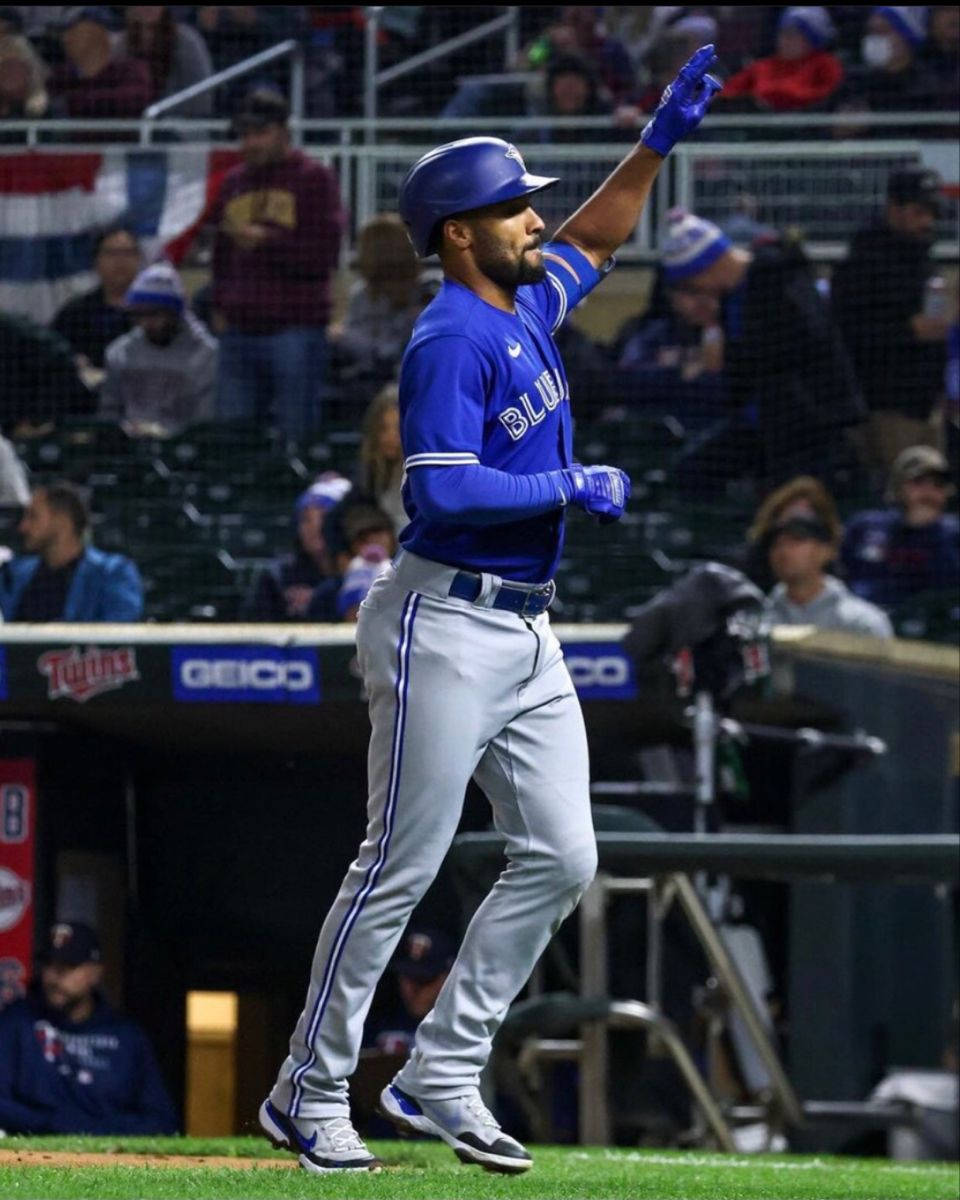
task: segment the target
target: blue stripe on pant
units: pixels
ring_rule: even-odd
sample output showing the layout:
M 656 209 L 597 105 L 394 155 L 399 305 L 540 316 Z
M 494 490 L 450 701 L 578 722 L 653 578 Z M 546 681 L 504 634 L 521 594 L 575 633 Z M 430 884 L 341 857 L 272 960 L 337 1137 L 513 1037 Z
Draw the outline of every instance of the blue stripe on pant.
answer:
M 337 931 L 311 1015 L 306 1040 L 310 1050 L 308 1058 L 292 1075 L 293 1093 L 288 1115 L 298 1116 L 303 1093 L 302 1081 L 305 1074 L 316 1062 L 315 1040 L 331 993 L 335 974 L 351 931 L 377 881 L 386 859 L 394 823 L 403 753 L 403 741 L 409 680 L 410 652 L 413 636 L 413 626 L 420 597 L 410 592 L 403 607 L 397 653 L 396 707 L 387 802 L 377 856 L 368 869 L 362 887 L 355 893 L 353 901 Z

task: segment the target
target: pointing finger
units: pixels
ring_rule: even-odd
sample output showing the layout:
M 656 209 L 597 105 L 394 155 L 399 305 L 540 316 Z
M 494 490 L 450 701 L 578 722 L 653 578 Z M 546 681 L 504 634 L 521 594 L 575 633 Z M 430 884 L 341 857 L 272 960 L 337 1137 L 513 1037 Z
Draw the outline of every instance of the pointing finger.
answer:
M 696 51 L 682 68 L 679 73 L 680 78 L 690 81 L 696 81 L 703 77 L 706 72 L 715 60 L 714 44 L 707 44 Z

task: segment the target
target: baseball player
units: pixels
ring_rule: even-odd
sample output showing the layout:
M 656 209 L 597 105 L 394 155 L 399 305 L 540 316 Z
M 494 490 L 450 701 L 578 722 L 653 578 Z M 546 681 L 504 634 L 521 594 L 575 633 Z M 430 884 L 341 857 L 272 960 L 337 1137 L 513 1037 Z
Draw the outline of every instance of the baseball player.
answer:
M 381 1095 L 381 1110 L 399 1129 L 439 1136 L 463 1162 L 514 1174 L 533 1164 L 525 1147 L 501 1130 L 481 1099 L 477 1085 L 496 1029 L 553 934 L 596 873 L 596 848 L 590 813 L 587 749 L 581 710 L 548 616 L 567 507 L 574 505 L 608 523 L 621 517 L 629 495 L 629 479 L 613 466 L 582 467 L 572 457 L 572 419 L 567 381 L 551 334 L 610 269 L 612 252 L 632 233 L 665 154 L 700 122 L 719 83 L 708 74 L 714 47 L 705 45 L 684 66 L 641 136 L 640 143 L 546 245 L 532 199 L 558 180 L 529 174 L 517 149 L 494 137 L 468 138 L 438 147 L 413 164 L 400 189 L 400 210 L 419 254 L 440 254 L 444 287 L 418 321 L 402 362 L 400 392 L 407 525 L 395 563 L 375 583 L 360 608 L 356 645 L 370 704 L 368 833 L 320 932 L 306 1003 L 276 1083 L 259 1112 L 260 1125 L 274 1144 L 290 1149 L 308 1171 L 378 1169 L 379 1164 L 349 1122 L 347 1080 L 356 1067 L 364 1022 L 376 986 L 414 909 L 439 869 L 458 826 L 467 782 L 474 777 L 485 792 L 506 842 L 507 866 L 472 920 L 434 1008 L 418 1027 L 410 1059 Z

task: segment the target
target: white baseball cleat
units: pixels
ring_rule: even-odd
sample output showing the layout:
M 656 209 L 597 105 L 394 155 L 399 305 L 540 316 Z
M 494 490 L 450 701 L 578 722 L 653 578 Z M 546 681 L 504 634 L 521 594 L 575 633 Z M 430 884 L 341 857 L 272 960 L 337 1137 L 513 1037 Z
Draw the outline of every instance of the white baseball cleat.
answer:
M 531 1156 L 519 1142 L 503 1132 L 476 1090 L 451 1100 L 420 1100 L 391 1083 L 381 1093 L 379 1111 L 402 1133 L 420 1132 L 440 1138 L 452 1148 L 461 1162 L 479 1165 L 490 1171 L 515 1174 L 525 1172 L 533 1165 Z
M 300 1165 L 306 1170 L 315 1173 L 351 1171 L 379 1171 L 383 1164 L 371 1154 L 347 1117 L 305 1119 L 293 1120 L 266 1099 L 260 1107 L 258 1117 L 261 1128 L 273 1146 L 298 1154 Z

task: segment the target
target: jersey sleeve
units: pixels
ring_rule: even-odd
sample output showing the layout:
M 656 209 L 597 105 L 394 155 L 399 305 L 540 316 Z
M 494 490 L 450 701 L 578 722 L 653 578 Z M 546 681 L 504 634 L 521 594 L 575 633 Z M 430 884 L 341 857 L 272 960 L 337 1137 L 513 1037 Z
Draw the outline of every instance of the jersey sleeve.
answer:
M 553 241 L 545 244 L 543 248 L 544 263 L 547 273 L 544 282 L 522 287 L 518 292 L 518 298 L 537 310 L 553 333 L 559 328 L 569 312 L 597 286 L 614 265 L 614 260 L 610 259 L 598 271 L 583 253 L 568 243 Z
M 491 367 L 473 341 L 468 337 L 451 334 L 432 338 L 413 348 L 404 359 L 400 379 L 401 432 L 406 470 L 422 466 L 453 466 L 479 463 L 483 439 L 485 399 L 491 383 Z

